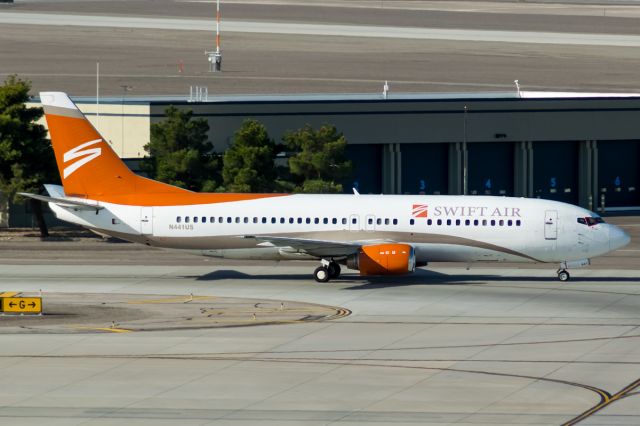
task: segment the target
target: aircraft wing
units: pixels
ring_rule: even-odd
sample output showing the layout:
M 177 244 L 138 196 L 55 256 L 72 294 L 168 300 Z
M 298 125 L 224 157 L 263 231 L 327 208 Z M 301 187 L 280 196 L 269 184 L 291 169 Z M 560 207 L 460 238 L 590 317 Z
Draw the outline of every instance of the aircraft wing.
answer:
M 50 197 L 36 194 L 26 193 L 19 193 L 19 195 L 49 203 L 52 203 L 62 207 L 71 208 L 78 210 L 84 210 L 97 211 L 105 208 L 104 207 L 90 202 L 86 202 L 77 200 L 72 200 L 64 198 Z
M 317 257 L 344 257 L 358 252 L 359 248 L 365 245 L 376 244 L 389 241 L 372 240 L 362 241 L 339 241 L 321 240 L 298 238 L 274 236 L 245 236 L 245 238 L 252 238 L 260 242 L 267 243 L 272 246 L 284 248 L 291 248 L 297 251 L 302 252 Z

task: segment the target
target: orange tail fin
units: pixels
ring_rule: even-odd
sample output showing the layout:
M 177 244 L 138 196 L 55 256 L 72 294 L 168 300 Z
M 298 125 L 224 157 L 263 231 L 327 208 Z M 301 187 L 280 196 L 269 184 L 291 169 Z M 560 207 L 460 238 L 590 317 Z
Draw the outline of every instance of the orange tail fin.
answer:
M 58 167 L 66 195 L 71 196 L 103 200 L 116 196 L 130 196 L 136 194 L 174 194 L 191 192 L 173 186 L 154 181 L 135 175 L 121 160 L 109 145 L 66 94 L 61 92 L 40 92 L 40 98 L 43 106 Z

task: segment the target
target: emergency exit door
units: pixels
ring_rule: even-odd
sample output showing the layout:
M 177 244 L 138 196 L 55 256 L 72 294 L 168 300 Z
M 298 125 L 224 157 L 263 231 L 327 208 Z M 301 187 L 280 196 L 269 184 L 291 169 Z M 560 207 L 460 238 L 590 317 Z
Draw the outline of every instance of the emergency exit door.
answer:
M 555 210 L 547 210 L 545 213 L 544 231 L 545 239 L 550 240 L 557 240 L 557 230 L 558 212 Z

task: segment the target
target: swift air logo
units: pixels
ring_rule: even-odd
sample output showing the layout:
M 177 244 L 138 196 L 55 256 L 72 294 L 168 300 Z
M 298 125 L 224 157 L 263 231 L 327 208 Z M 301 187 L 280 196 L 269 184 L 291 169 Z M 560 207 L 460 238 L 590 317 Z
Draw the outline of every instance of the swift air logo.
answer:
M 81 167 L 101 155 L 101 147 L 95 147 L 88 149 L 84 149 L 102 141 L 102 139 L 97 139 L 82 144 L 64 153 L 63 160 L 65 164 L 79 157 L 85 157 L 64 168 L 63 177 L 65 179 Z
M 416 218 L 427 218 L 428 216 L 428 205 L 424 204 L 413 204 L 412 209 L 412 216 Z

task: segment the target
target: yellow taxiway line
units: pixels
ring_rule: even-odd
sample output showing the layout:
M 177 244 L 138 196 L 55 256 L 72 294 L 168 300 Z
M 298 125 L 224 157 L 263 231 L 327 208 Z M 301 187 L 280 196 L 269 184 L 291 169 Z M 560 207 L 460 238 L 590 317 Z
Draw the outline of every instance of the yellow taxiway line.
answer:
M 90 330 L 103 331 L 117 333 L 126 333 L 133 332 L 133 330 L 117 328 L 103 327 L 99 327 L 79 326 L 75 326 L 71 328 L 86 330 Z
M 140 300 L 128 301 L 127 304 L 151 304 L 174 303 L 187 303 L 192 301 L 201 300 L 214 299 L 214 296 L 192 296 L 189 295 L 185 296 L 158 299 Z

